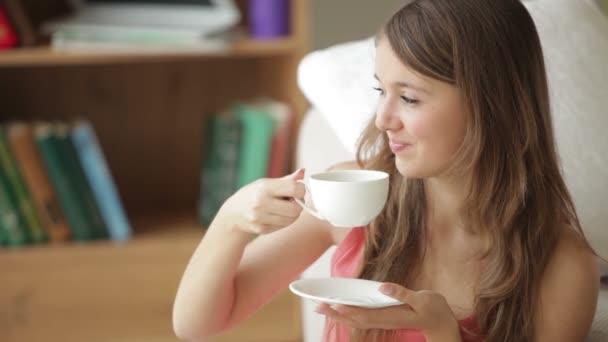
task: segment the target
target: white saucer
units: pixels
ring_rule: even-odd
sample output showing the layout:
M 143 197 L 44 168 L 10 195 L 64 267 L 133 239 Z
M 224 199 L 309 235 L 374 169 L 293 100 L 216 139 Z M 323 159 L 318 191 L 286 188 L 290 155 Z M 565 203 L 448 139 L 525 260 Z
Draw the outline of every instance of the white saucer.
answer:
M 289 287 L 292 292 L 299 296 L 319 302 L 330 304 L 341 304 L 366 308 L 380 308 L 404 304 L 403 303 L 380 292 L 379 288 L 382 283 L 377 281 L 349 278 L 342 278 L 335 277 L 331 278 L 310 278 L 298 280 L 291 283 Z

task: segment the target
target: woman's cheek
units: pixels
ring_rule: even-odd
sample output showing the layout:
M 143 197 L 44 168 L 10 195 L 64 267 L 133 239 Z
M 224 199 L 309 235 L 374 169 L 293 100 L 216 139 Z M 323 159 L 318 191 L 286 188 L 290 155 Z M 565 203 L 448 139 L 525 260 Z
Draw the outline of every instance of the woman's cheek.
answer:
M 406 120 L 405 125 L 408 129 L 409 135 L 416 139 L 416 140 L 425 138 L 429 136 L 432 126 L 428 121 L 428 120 L 421 115 L 410 115 Z

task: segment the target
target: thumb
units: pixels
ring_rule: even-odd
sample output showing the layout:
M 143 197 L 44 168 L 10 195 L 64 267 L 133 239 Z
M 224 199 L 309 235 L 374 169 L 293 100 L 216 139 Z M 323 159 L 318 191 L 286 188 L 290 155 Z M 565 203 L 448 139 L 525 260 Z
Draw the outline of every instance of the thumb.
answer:
M 296 180 L 303 179 L 305 174 L 305 168 L 300 168 L 298 169 L 292 173 L 283 177 L 283 179 L 287 179 Z
M 413 295 L 416 292 L 399 285 L 392 283 L 385 283 L 380 286 L 379 291 L 384 294 L 405 303 L 411 302 Z

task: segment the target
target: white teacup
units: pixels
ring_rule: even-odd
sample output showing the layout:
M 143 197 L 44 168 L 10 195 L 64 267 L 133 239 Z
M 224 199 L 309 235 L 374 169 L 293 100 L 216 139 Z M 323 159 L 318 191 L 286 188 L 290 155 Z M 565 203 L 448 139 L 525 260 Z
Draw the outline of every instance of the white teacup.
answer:
M 387 199 L 389 186 L 389 175 L 385 172 L 369 170 L 339 170 L 314 174 L 308 177 L 307 181 L 299 181 L 305 185 L 312 198 L 312 203 L 315 209 L 309 207 L 299 199 L 295 200 L 308 213 L 320 219 L 325 220 L 337 227 L 355 227 L 368 225 L 383 209 Z

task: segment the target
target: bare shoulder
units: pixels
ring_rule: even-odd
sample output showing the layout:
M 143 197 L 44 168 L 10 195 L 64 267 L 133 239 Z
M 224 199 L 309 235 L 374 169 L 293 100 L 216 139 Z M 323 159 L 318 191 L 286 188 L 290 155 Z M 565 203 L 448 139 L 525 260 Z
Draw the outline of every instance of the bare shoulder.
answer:
M 537 323 L 537 341 L 582 341 L 589 331 L 595 312 L 599 289 L 599 271 L 596 257 L 578 233 L 569 227 L 562 232 L 555 250 L 548 264 L 542 279 L 540 290 L 540 314 Z
M 330 171 L 337 170 L 357 170 L 362 168 L 357 162 L 353 160 L 354 161 L 346 161 L 335 164 L 327 169 Z M 338 228 L 336 227 L 331 227 L 330 232 L 332 237 L 333 243 L 337 245 L 341 242 L 351 229 Z
M 562 232 L 555 250 L 547 266 L 546 274 L 543 278 L 543 286 L 551 287 L 559 285 L 552 281 L 559 280 L 566 282 L 569 278 L 574 282 L 580 283 L 581 286 L 589 286 L 590 290 L 594 288 L 599 288 L 599 270 L 596 256 L 584 240 L 580 234 L 570 227 L 566 227 Z

